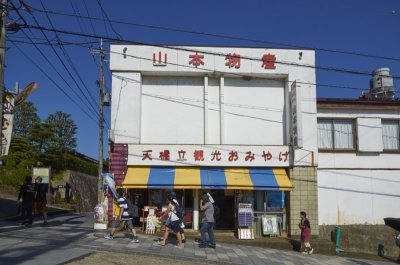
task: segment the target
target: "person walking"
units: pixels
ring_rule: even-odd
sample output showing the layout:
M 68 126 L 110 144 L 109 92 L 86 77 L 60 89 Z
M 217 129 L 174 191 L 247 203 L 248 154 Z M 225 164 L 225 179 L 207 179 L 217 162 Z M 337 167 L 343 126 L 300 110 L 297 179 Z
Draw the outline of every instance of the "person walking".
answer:
M 180 225 L 181 229 L 180 233 L 181 235 L 182 243 L 185 243 L 186 242 L 184 230 L 185 226 L 183 220 L 181 220 L 181 224 Z M 170 193 L 174 196 L 173 202 L 175 206 L 176 204 L 179 208 L 179 203 L 176 197 L 176 194 L 173 192 Z
M 308 220 L 306 212 L 302 211 L 300 213 L 300 220 L 299 227 L 301 230 L 301 242 L 304 247 L 304 252 L 303 250 L 302 254 L 307 254 L 311 255 L 312 254 L 314 250 L 311 246 L 310 243 L 311 233 L 311 229 L 309 220 Z
M 215 220 L 214 219 L 214 208 L 212 204 L 209 199 L 209 197 L 207 194 L 203 194 L 200 201 L 200 211 L 204 211 L 205 215 L 203 219 L 202 220 L 202 225 L 200 230 L 201 236 L 201 241 L 199 245 L 200 248 L 207 248 L 207 244 L 210 248 L 216 249 L 216 243 L 213 229 Z M 207 243 L 206 234 L 205 236 L 206 231 L 208 233 L 210 241 L 209 245 Z
M 17 200 L 19 204 L 20 203 L 22 198 L 22 218 L 23 220 L 22 225 L 26 225 L 24 226 L 29 227 L 32 225 L 33 221 L 33 210 L 35 198 L 35 186 L 32 182 L 32 177 L 30 176 L 26 176 L 25 178 L 25 182 L 20 188 L 18 198 Z
M 46 183 L 42 183 L 42 178 L 38 176 L 35 180 L 35 207 L 34 205 L 35 210 L 35 214 L 42 214 L 43 216 L 43 225 L 47 225 L 47 200 L 48 184 Z
M 179 204 L 178 206 L 174 201 L 176 199 L 173 192 L 172 192 L 167 195 L 168 203 L 169 203 L 167 209 L 160 218 L 160 219 L 164 219 L 167 215 L 169 217 L 168 218 L 166 222 L 166 229 L 163 238 L 158 242 L 154 243 L 155 246 L 165 246 L 167 240 L 169 235 L 170 230 L 173 230 L 175 232 L 178 242 L 178 244 L 174 247 L 181 249 L 185 248 L 184 247 L 184 243 L 182 241 L 182 230 L 183 230 L 181 226 L 182 221 L 178 215 L 177 212 L 177 208 L 179 208 Z
M 119 216 L 114 220 L 112 227 L 111 233 L 107 234 L 104 235 L 104 238 L 109 239 L 113 239 L 117 228 L 118 228 L 121 222 L 128 225 L 128 227 L 131 231 L 133 236 L 132 243 L 139 243 L 139 240 L 132 222 L 133 218 L 129 213 L 128 210 L 128 204 L 125 197 L 124 196 L 124 190 L 122 189 L 117 189 L 118 199 L 119 212 Z

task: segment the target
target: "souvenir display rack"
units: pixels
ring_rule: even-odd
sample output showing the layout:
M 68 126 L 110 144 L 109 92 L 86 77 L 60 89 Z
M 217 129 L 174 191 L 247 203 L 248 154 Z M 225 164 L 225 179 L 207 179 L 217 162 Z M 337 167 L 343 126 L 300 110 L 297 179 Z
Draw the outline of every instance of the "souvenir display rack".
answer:
M 254 232 L 253 225 L 254 215 L 252 207 L 252 204 L 240 203 L 238 205 L 238 238 L 241 239 L 254 239 Z

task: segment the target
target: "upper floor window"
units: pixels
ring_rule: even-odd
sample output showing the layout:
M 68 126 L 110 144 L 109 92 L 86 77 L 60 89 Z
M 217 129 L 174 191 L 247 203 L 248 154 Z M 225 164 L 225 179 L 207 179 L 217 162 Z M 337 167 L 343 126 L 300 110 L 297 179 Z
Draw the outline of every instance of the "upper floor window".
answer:
M 386 150 L 390 150 L 397 151 L 400 149 L 399 134 L 399 125 L 400 121 L 398 120 L 382 120 L 382 129 L 383 149 Z
M 355 132 L 354 119 L 318 119 L 317 125 L 318 129 L 318 148 L 322 150 L 355 150 Z

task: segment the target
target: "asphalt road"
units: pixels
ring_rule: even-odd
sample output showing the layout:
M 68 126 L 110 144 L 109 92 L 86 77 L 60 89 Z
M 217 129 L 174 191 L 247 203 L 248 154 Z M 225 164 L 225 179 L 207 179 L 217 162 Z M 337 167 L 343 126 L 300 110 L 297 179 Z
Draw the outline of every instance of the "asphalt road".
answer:
M 16 199 L 17 199 L 16 197 L 13 201 L 12 199 L 0 198 L 0 220 L 8 217 L 17 216 L 18 214 L 18 205 Z

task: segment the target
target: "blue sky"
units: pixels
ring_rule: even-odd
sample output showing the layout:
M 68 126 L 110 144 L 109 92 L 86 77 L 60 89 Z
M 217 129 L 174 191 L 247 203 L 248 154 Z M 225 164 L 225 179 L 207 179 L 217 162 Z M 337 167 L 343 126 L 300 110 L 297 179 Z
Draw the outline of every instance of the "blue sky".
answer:
M 307 0 L 303 1 L 287 0 L 274 1 L 260 0 L 236 1 L 219 1 L 213 0 L 193 1 L 69 0 L 25 0 L 25 3 L 37 9 L 30 13 L 20 7 L 19 1 L 13 0 L 21 15 L 28 24 L 63 30 L 149 43 L 189 45 L 242 46 L 288 48 L 283 46 L 265 44 L 169 31 L 113 23 L 113 30 L 108 22 L 50 14 L 51 25 L 43 11 L 42 2 L 46 10 L 99 18 L 105 18 L 101 5 L 110 20 L 120 21 L 226 35 L 305 47 L 316 47 L 316 66 L 338 69 L 354 70 L 361 73 L 369 73 L 376 68 L 389 67 L 393 76 L 400 77 L 400 1 L 394 0 L 374 1 L 370 0 L 336 1 L 331 0 L 317 1 Z M 64 42 L 74 42 L 80 45 L 64 45 L 64 54 L 59 46 L 53 46 L 60 56 L 55 55 L 51 46 L 38 43 L 47 42 L 42 32 L 36 29 L 22 29 L 15 33 L 8 32 L 7 41 L 5 83 L 8 90 L 12 89 L 17 80 L 22 87 L 35 80 L 40 86 L 29 98 L 37 107 L 39 115 L 43 120 L 50 114 L 60 110 L 70 114 L 78 127 L 78 151 L 94 158 L 98 159 L 98 126 L 94 111 L 98 109 L 98 89 L 95 83 L 99 76 L 98 57 L 91 54 L 89 48 L 98 49 L 99 39 L 59 34 L 59 39 Z M 317 70 L 317 97 L 358 98 L 363 90 L 368 92 L 370 76 L 361 74 L 351 74 L 335 71 Z M 321 49 L 362 53 L 381 57 L 398 58 L 393 60 L 321 51 Z M 111 76 L 106 62 L 105 69 L 106 90 L 111 90 Z M 24 24 L 15 11 L 10 10 L 8 22 L 14 21 Z M 107 157 L 107 125 L 104 136 L 104 156 Z M 56 35 L 51 32 L 44 32 L 49 40 L 56 41 Z M 110 108 L 105 107 L 105 117 L 110 125 Z M 355 88 L 351 89 L 326 87 L 322 85 L 329 85 Z M 61 88 L 75 100 L 76 104 L 63 94 Z M 399 80 L 395 79 L 395 89 L 400 92 Z M 72 79 L 58 57 L 63 61 L 73 78 Z M 109 50 L 109 41 L 104 43 L 104 50 Z M 34 61 L 39 67 L 32 64 L 28 58 Z M 67 60 L 72 60 L 72 68 Z M 89 113 L 90 119 L 82 109 Z M 16 44 L 25 54 L 21 53 Z M 32 45 L 31 40 L 38 45 Z M 90 108 L 88 100 L 94 109 Z M 88 98 L 82 97 L 82 93 Z

